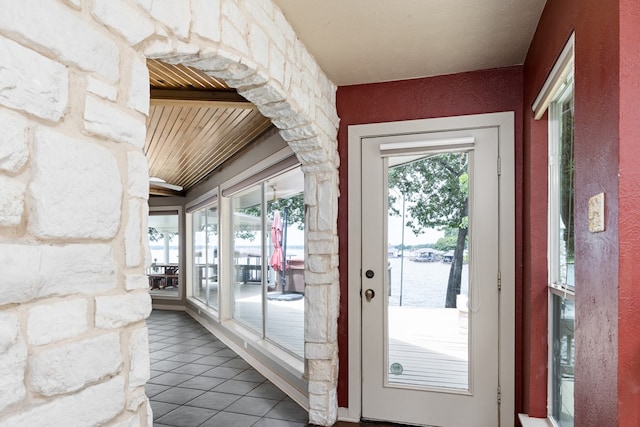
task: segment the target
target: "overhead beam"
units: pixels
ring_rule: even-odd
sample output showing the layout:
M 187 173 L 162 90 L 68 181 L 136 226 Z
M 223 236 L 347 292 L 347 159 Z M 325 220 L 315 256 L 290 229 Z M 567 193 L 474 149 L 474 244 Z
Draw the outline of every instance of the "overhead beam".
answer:
M 216 108 L 256 109 L 255 105 L 248 101 L 236 92 L 226 91 L 200 90 L 150 89 L 150 105 L 169 106 L 193 107 Z
M 182 196 L 185 194 L 182 192 L 180 192 L 173 190 L 161 187 L 158 187 L 150 185 L 149 190 L 149 195 L 156 196 Z

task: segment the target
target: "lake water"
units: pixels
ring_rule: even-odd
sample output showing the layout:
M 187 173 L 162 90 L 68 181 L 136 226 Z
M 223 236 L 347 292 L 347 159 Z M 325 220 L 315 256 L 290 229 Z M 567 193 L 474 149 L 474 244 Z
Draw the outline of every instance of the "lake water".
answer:
M 440 262 L 411 262 L 409 256 L 404 256 L 403 279 L 401 275 L 401 258 L 389 258 L 389 262 L 391 274 L 391 294 L 389 298 L 389 304 L 395 306 L 400 305 L 400 296 L 402 292 L 402 306 L 440 308 L 444 307 L 445 303 L 448 278 L 451 264 Z M 464 264 L 462 272 L 461 294 L 467 294 L 468 284 L 468 265 Z

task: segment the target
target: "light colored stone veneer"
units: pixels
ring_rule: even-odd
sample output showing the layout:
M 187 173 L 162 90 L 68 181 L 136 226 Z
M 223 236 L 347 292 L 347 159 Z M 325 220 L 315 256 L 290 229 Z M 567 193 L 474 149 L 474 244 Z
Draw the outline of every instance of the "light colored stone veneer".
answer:
M 142 151 L 149 94 L 145 57 L 193 66 L 222 79 L 235 88 L 275 124 L 301 160 L 305 177 L 305 203 L 308 207 L 307 231 L 305 353 L 308 363 L 310 423 L 329 426 L 336 420 L 338 280 L 337 199 L 338 192 L 335 89 L 299 40 L 281 12 L 268 0 L 0 0 L 0 255 L 3 268 L 0 317 L 0 426 L 95 426 L 152 426 L 152 414 L 143 387 L 149 375 L 147 330 L 143 322 L 151 308 L 143 274 L 148 251 L 146 233 L 148 172 Z

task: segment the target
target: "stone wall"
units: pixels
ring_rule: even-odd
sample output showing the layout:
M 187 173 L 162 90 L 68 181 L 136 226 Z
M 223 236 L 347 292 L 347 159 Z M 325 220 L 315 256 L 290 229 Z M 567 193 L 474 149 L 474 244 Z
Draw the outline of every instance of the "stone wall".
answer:
M 0 319 L 0 426 L 88 426 L 106 424 L 117 426 L 151 425 L 152 418 L 143 387 L 149 376 L 148 337 L 144 321 L 152 308 L 143 269 L 148 263 L 146 234 L 148 171 L 143 151 L 149 100 L 147 57 L 191 65 L 228 81 L 276 125 L 302 161 L 305 174 L 305 198 L 309 217 L 307 235 L 305 351 L 309 368 L 310 422 L 330 426 L 336 419 L 338 273 L 337 268 L 337 173 L 335 88 L 302 45 L 280 11 L 268 0 L 2 0 L 0 18 L 0 249 L 1 280 Z

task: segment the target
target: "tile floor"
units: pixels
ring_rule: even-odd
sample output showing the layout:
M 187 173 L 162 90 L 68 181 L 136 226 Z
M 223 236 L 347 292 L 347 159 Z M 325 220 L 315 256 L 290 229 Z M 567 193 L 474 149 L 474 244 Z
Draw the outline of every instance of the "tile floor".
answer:
M 154 427 L 302 427 L 307 426 L 308 413 L 244 361 L 186 313 L 182 312 L 154 310 L 148 319 L 151 366 L 151 378 L 146 387 L 154 415 Z
M 154 310 L 147 320 L 151 363 L 151 378 L 146 387 L 154 415 L 154 427 L 307 427 L 308 413 L 273 385 L 186 313 L 177 311 Z M 338 421 L 333 427 L 402 427 L 397 424 L 375 422 L 349 423 Z

